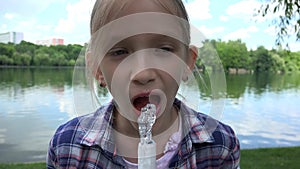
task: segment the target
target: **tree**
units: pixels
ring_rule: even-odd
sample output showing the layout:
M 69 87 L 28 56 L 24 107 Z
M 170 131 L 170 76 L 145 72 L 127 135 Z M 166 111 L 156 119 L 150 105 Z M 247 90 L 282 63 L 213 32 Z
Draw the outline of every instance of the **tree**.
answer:
M 18 53 L 16 52 L 13 56 L 13 60 L 15 65 L 24 66 L 29 66 L 31 62 L 31 56 L 27 53 Z
M 31 59 L 30 60 L 30 65 L 33 65 L 35 54 L 35 50 L 36 50 L 41 46 L 37 45 L 36 45 L 32 43 L 24 41 L 23 42 L 22 40 L 20 44 L 16 44 L 15 46 L 16 52 L 20 53 L 20 54 L 24 53 L 23 54 L 27 53 L 26 54 L 30 55 Z
M 35 56 L 33 60 L 33 64 L 36 66 L 50 66 L 50 53 L 48 49 L 48 48 L 43 46 L 43 47 L 40 48 L 35 51 Z
M 67 62 L 63 54 L 59 53 L 53 53 L 55 54 L 51 55 L 51 60 L 50 58 L 51 62 L 51 66 L 66 66 L 67 64 Z
M 11 43 L 6 44 L 2 43 L 0 43 L 0 55 L 4 55 L 8 57 L 8 58 L 12 58 L 15 51 L 14 45 Z
M 248 50 L 245 43 L 244 44 L 241 40 L 237 40 L 233 41 L 231 40 L 227 42 L 222 42 L 220 41 L 216 43 L 216 48 L 219 55 L 226 70 L 227 71 L 230 69 L 228 68 L 232 68 L 236 69 L 236 72 L 238 72 L 238 69 L 242 68 L 247 69 L 249 68 L 250 60 L 250 58 Z
M 81 53 L 81 51 L 85 51 L 86 45 L 84 47 L 76 44 L 72 45 L 68 44 L 70 45 L 65 46 L 65 45 L 52 46 L 46 47 L 48 46 L 37 45 L 23 40 L 20 44 L 6 43 L 0 43 L 0 65 L 9 65 L 28 66 L 32 65 L 39 66 L 73 66 L 76 64 L 76 60 Z M 80 64 L 83 65 L 85 61 L 79 60 Z
M 8 57 L 9 56 L 3 55 L 0 54 L 0 65 L 12 65 L 13 63 L 13 59 Z
M 218 54 L 215 48 L 215 42 L 213 39 L 212 41 L 206 40 L 203 44 L 203 46 L 198 50 L 199 56 L 197 61 L 196 62 L 197 66 L 203 70 L 203 71 L 210 70 L 214 72 L 218 70 L 222 70 L 223 68 L 221 62 L 221 60 L 219 60 Z
M 78 45 L 74 44 L 72 45 L 68 45 L 67 48 L 69 52 L 68 53 L 68 58 L 69 56 L 68 60 L 76 60 L 80 53 L 83 48 L 81 45 Z
M 280 56 L 276 51 L 270 51 L 269 54 L 270 54 L 272 59 L 271 60 L 273 61 L 271 70 L 272 72 L 283 73 L 286 71 L 285 68 L 285 62 L 283 58 L 281 57 Z
M 257 48 L 256 51 L 253 52 L 253 58 L 252 63 L 253 61 L 254 71 L 257 72 L 267 72 L 272 71 L 273 59 L 271 55 L 270 56 L 269 51 L 262 46 L 261 46 Z
M 258 15 L 265 17 L 268 15 L 275 14 L 275 16 L 273 16 L 273 24 L 275 25 L 276 29 L 277 36 L 276 39 L 276 45 L 282 45 L 283 42 L 284 44 L 285 39 L 288 38 L 293 35 L 293 36 L 296 35 L 296 41 L 300 41 L 300 1 L 298 0 L 264 0 L 265 3 L 263 3 L 258 11 L 257 10 Z M 287 42 L 286 45 L 288 46 Z
M 292 52 L 284 58 L 285 60 L 286 67 L 286 71 L 292 72 L 299 71 L 300 71 L 300 52 Z

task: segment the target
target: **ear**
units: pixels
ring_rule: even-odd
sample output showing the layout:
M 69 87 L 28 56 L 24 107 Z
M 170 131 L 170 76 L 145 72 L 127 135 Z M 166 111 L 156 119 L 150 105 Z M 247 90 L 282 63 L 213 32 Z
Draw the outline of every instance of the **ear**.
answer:
M 198 53 L 198 48 L 196 46 L 190 45 L 189 48 L 189 55 L 187 59 L 187 65 L 191 71 L 192 70 L 193 70 L 194 67 L 197 59 Z
M 191 46 L 193 45 L 189 46 L 187 60 L 186 58 L 186 63 L 187 65 L 182 77 L 182 79 L 184 82 L 188 81 L 190 73 L 194 68 L 195 66 L 196 61 L 198 54 L 198 50 L 196 46 Z
M 93 64 L 91 59 L 92 55 L 90 51 L 89 50 L 86 54 L 86 66 L 90 68 L 90 72 L 91 70 L 94 77 L 99 83 L 99 84 L 104 86 L 106 85 L 105 82 L 104 77 L 100 68 L 97 67 L 96 69 Z

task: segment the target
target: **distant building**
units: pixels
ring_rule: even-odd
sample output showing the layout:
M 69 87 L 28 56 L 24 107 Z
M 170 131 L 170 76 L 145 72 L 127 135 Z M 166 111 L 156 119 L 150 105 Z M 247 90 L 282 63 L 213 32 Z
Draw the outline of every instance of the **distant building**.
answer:
M 6 33 L 0 33 L 0 42 L 5 43 L 9 43 L 9 42 L 11 43 L 18 44 L 23 40 L 24 36 L 22 32 L 8 32 Z
M 47 46 L 54 45 L 54 46 L 59 45 L 64 45 L 64 39 L 54 38 L 50 39 L 44 40 L 37 40 L 36 43 L 38 45 L 43 45 Z

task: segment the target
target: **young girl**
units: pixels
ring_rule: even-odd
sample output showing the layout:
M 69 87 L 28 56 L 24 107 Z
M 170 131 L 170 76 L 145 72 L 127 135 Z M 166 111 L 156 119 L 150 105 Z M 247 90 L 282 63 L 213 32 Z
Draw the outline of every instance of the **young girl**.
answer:
M 156 144 L 156 167 L 161 169 L 168 168 L 238 168 L 240 153 L 238 140 L 233 131 L 230 127 L 206 115 L 192 110 L 175 97 L 181 81 L 187 81 L 195 64 L 198 49 L 190 45 L 190 31 L 187 14 L 181 0 L 97 0 L 94 7 L 91 18 L 91 41 L 86 56 L 86 65 L 87 73 L 98 81 L 101 87 L 107 87 L 113 98 L 111 102 L 101 107 L 94 113 L 78 117 L 60 126 L 51 140 L 48 152 L 47 168 L 138 168 L 138 145 L 140 141 L 138 118 L 141 114 L 141 109 L 150 103 L 155 105 L 155 112 L 156 120 L 152 128 L 152 138 Z

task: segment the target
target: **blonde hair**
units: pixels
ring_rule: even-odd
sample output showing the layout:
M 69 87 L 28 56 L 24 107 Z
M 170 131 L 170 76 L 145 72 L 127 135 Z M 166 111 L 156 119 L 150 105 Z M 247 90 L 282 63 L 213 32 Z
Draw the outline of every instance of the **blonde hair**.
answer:
M 90 27 L 90 33 L 91 35 L 95 33 L 96 31 L 109 22 L 117 18 L 118 13 L 112 13 L 112 11 L 121 11 L 122 9 L 125 5 L 126 1 L 122 0 L 96 0 L 94 7 L 91 14 Z M 180 17 L 184 19 L 189 23 L 189 18 L 186 10 L 182 1 L 183 0 L 153 0 L 162 6 L 164 8 L 171 14 Z M 190 41 L 190 27 L 191 26 L 187 25 L 182 26 L 185 28 L 187 38 L 189 44 Z M 117 10 L 112 10 L 112 9 L 116 9 Z

